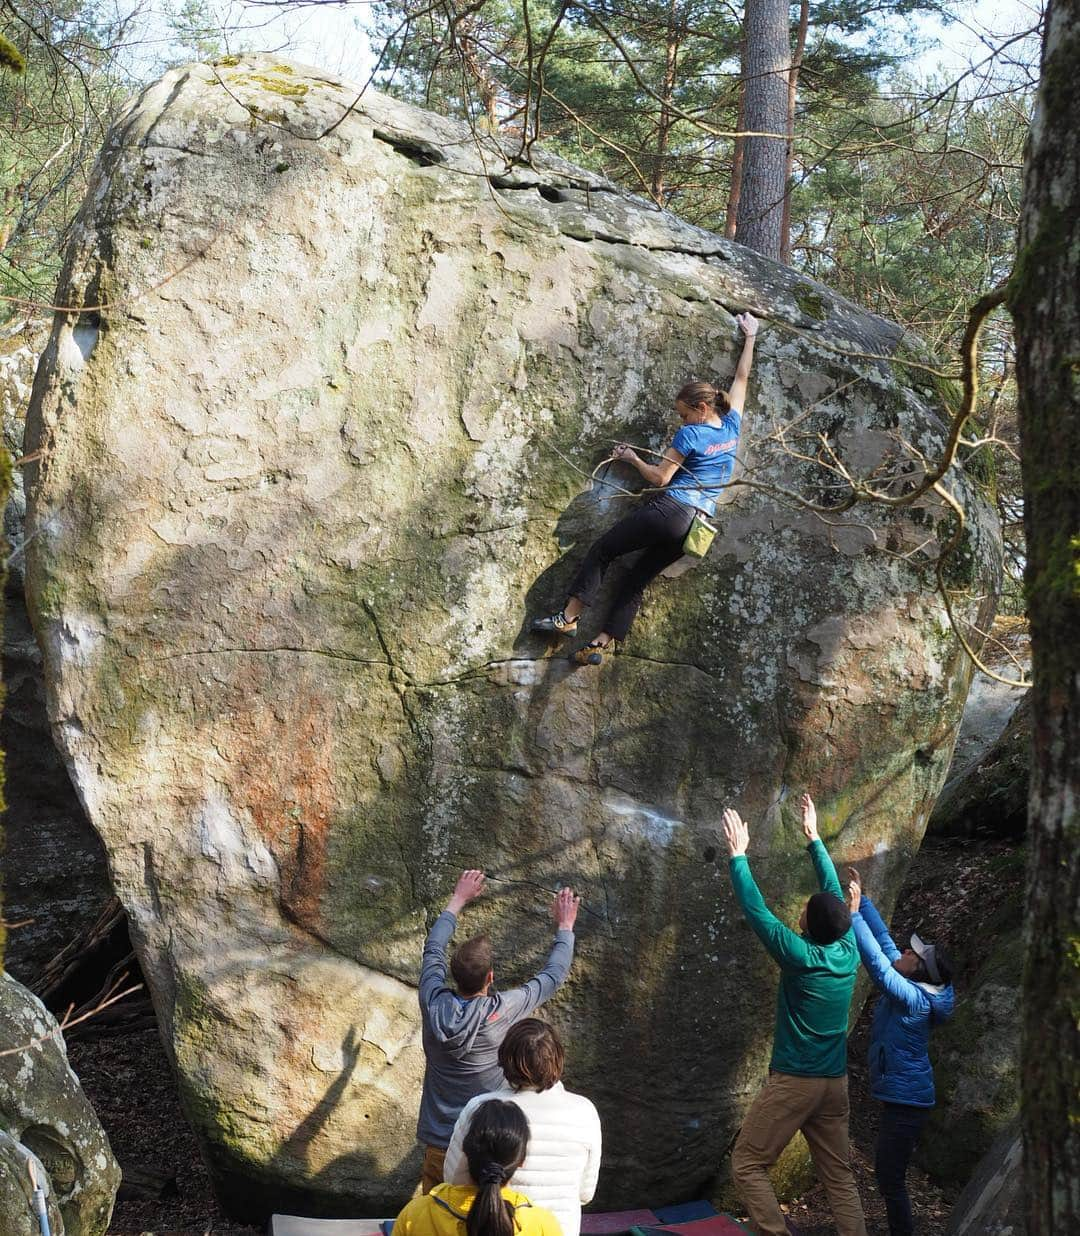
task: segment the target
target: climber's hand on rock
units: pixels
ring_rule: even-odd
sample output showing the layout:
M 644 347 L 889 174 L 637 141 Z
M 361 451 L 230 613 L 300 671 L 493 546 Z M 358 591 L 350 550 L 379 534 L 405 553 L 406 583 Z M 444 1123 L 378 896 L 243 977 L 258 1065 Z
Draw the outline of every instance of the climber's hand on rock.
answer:
M 746 336 L 752 338 L 756 335 L 759 329 L 759 322 L 751 313 L 746 312 L 737 316 L 736 320 Z
M 817 824 L 816 808 L 809 793 L 804 793 L 800 799 L 801 823 L 803 833 L 809 843 L 819 839 Z
M 638 457 L 635 450 L 628 444 L 624 443 L 619 443 L 613 449 L 612 453 L 614 460 L 622 462 L 633 463 L 637 461 Z
M 576 897 L 571 887 L 562 887 L 556 895 L 552 903 L 551 912 L 558 930 L 573 930 L 581 901 L 580 895 Z
M 471 901 L 481 896 L 484 890 L 485 882 L 485 876 L 483 870 L 469 869 L 462 873 L 458 880 L 453 894 L 446 908 L 456 915 Z
M 727 807 L 722 814 L 722 823 L 725 840 L 731 857 L 745 855 L 748 845 L 749 838 L 748 827 L 736 810 Z

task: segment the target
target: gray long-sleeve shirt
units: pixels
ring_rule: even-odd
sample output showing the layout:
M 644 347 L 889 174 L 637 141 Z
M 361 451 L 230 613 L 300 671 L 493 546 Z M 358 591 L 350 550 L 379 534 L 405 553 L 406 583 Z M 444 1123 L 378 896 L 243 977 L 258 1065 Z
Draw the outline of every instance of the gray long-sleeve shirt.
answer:
M 419 1141 L 442 1150 L 448 1146 L 457 1117 L 466 1103 L 475 1096 L 502 1087 L 504 1078 L 496 1056 L 508 1029 L 550 998 L 566 979 L 572 961 L 574 942 L 573 930 L 558 930 L 544 968 L 521 987 L 491 995 L 462 998 L 447 983 L 446 949 L 456 926 L 456 915 L 445 909 L 432 927 L 424 946 L 418 994 L 423 1023 L 423 1042 L 426 1066 L 417 1131 Z

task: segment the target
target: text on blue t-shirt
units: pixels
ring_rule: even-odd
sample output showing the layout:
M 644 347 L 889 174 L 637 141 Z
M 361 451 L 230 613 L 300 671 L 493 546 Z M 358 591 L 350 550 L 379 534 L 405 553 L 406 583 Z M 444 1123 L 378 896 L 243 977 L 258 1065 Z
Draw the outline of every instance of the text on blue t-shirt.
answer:
M 724 417 L 720 424 L 692 424 L 681 426 L 670 445 L 685 458 L 666 488 L 677 501 L 701 510 L 710 515 L 714 514 L 719 491 L 728 483 L 732 475 L 741 426 L 741 413 L 733 408 Z

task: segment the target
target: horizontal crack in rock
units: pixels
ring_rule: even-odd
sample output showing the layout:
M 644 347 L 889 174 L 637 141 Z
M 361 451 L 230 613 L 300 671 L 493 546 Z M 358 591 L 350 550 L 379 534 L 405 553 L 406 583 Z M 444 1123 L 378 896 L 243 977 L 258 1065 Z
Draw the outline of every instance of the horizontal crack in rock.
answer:
M 154 661 L 165 661 L 190 657 L 229 654 L 271 655 L 284 653 L 321 656 L 360 664 L 393 667 L 393 662 L 376 659 L 366 658 L 336 650 L 288 646 L 258 647 L 249 647 L 231 646 L 201 649 L 186 649 L 150 658 Z

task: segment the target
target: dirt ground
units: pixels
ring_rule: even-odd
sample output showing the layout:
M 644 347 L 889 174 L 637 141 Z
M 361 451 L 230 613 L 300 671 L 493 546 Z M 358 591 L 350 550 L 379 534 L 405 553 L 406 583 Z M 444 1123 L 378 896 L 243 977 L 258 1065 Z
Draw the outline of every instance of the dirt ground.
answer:
M 254 1236 L 263 1229 L 235 1225 L 226 1219 L 215 1202 L 195 1139 L 182 1116 L 172 1075 L 155 1029 L 71 1043 L 70 1059 L 109 1136 L 119 1163 L 170 1179 L 163 1196 L 153 1201 L 122 1198 L 117 1204 L 108 1236 Z M 979 919 L 995 902 L 988 889 L 1000 894 L 1000 855 L 1014 847 L 996 840 L 926 843 L 911 869 L 893 920 L 894 935 L 899 938 L 922 926 L 943 944 L 979 938 Z M 853 1164 L 871 1236 L 887 1236 L 884 1210 L 875 1188 L 872 1164 L 877 1108 L 869 1096 L 865 1063 L 871 1006 L 869 1001 L 852 1035 L 850 1052 Z M 943 1236 L 957 1190 L 943 1190 L 914 1165 L 909 1174 L 909 1184 L 921 1236 Z M 788 1208 L 790 1219 L 803 1236 L 825 1236 L 835 1230 L 822 1190 L 817 1186 Z

